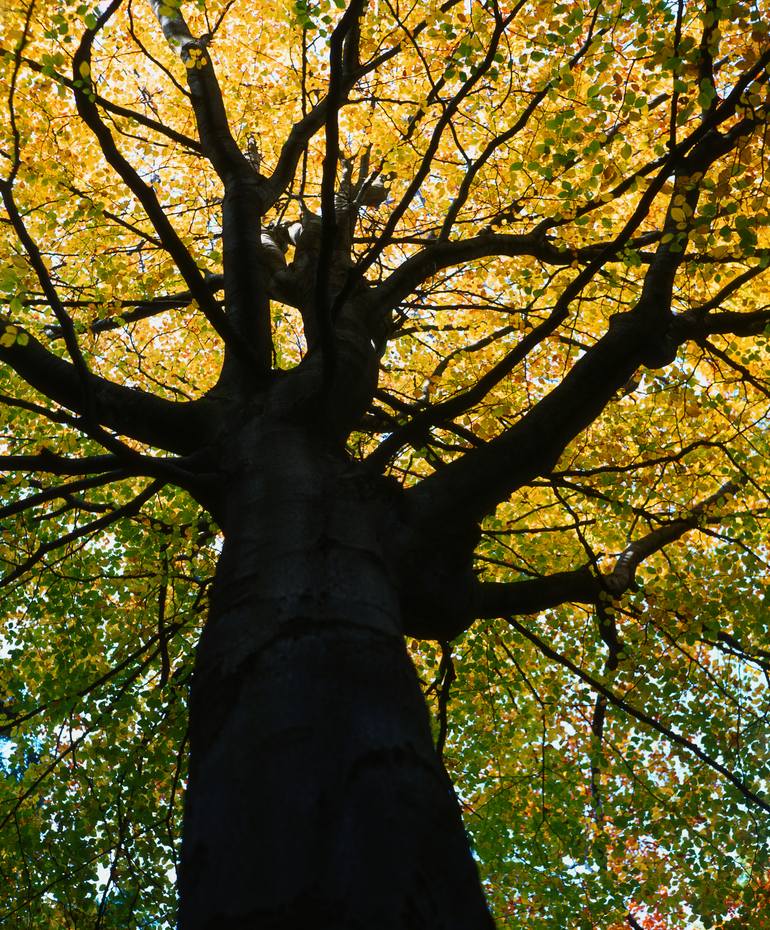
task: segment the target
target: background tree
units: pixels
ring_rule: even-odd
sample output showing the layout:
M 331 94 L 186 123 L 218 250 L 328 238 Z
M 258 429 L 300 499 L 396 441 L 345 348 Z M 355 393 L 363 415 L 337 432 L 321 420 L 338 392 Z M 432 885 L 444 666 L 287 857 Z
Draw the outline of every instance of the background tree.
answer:
M 457 2 L 283 2 L 119 0 L 99 4 L 8 0 L 0 15 L 4 95 L 2 213 L 2 624 L 1 922 L 10 928 L 171 926 L 179 871 L 180 928 L 488 927 L 474 857 L 497 925 L 514 928 L 767 927 L 768 500 L 767 353 L 769 8 L 761 2 Z M 475 852 L 471 857 L 457 808 L 462 808 Z

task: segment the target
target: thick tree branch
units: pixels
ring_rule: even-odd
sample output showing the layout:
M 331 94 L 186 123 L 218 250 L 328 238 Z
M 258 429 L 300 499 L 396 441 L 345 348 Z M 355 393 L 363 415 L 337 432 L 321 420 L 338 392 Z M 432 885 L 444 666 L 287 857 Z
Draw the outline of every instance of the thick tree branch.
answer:
M 447 519 L 476 521 L 524 483 L 540 475 L 549 473 L 570 441 L 598 417 L 605 405 L 650 356 L 663 335 L 648 323 L 643 314 L 625 313 L 613 318 L 609 331 L 576 363 L 558 386 L 536 404 L 534 408 L 502 435 L 483 446 L 470 451 L 406 492 L 424 512 L 428 522 Z
M 491 618 L 503 616 L 535 614 L 564 603 L 579 603 L 592 604 L 596 602 L 602 589 L 599 580 L 588 565 L 578 569 L 526 580 L 511 582 L 477 582 L 477 617 L 482 618 Z
M 770 324 L 770 305 L 753 311 L 745 312 L 724 311 L 704 314 L 696 310 L 688 311 L 677 317 L 677 326 L 681 331 L 684 338 L 699 341 L 710 335 L 733 335 L 744 338 L 762 334 Z
M 15 370 L 28 384 L 53 401 L 84 417 L 90 413 L 99 424 L 141 442 L 176 454 L 185 455 L 199 449 L 202 441 L 213 435 L 215 427 L 209 418 L 212 401 L 202 400 L 183 404 L 172 402 L 137 389 L 118 385 L 99 376 L 88 374 L 88 381 L 91 409 L 87 409 L 80 375 L 73 365 L 44 348 L 35 338 L 6 318 L 0 317 L 0 325 L 5 333 L 14 333 L 16 341 L 10 346 L 0 346 L 0 360 Z
M 599 605 L 608 596 L 617 597 L 634 587 L 636 571 L 643 561 L 686 534 L 708 522 L 719 522 L 721 518 L 710 513 L 715 506 L 736 493 L 744 482 L 731 481 L 726 483 L 713 494 L 692 507 L 688 515 L 665 523 L 629 544 L 617 558 L 611 571 L 599 574 L 590 564 L 574 570 L 526 580 L 510 582 L 476 582 L 477 598 L 477 617 L 484 618 L 537 613 L 564 603 L 579 603 Z
M 710 522 L 709 511 L 715 506 L 737 492 L 743 483 L 730 481 L 724 484 L 713 494 L 695 506 L 687 517 L 663 525 L 628 546 L 619 557 L 612 572 L 602 578 L 602 586 L 616 596 L 626 591 L 633 585 L 636 571 L 640 564 L 651 555 L 661 550 L 670 543 L 679 539 L 687 532 L 706 522 Z
M 165 214 L 152 187 L 146 184 L 118 149 L 111 134 L 99 115 L 92 89 L 90 73 L 91 49 L 96 35 L 118 8 L 122 0 L 113 0 L 100 16 L 94 28 L 85 30 L 80 44 L 73 58 L 73 67 L 76 107 L 81 118 L 95 137 L 107 162 L 116 172 L 143 207 L 165 248 L 173 260 L 198 305 L 215 330 L 231 349 L 253 363 L 250 351 L 240 341 L 206 286 L 205 278 Z
M 567 267 L 575 261 L 575 255 L 567 249 L 559 247 L 546 237 L 538 233 L 510 234 L 481 233 L 464 239 L 431 243 L 401 263 L 375 291 L 378 304 L 384 310 L 390 310 L 397 306 L 427 279 L 444 269 L 487 257 L 531 257 L 546 264 Z
M 262 178 L 246 156 L 242 153 L 231 132 L 220 87 L 205 42 L 193 37 L 178 5 L 165 3 L 161 0 L 150 0 L 150 4 L 170 45 L 185 64 L 191 100 L 203 149 L 223 183 L 225 191 L 222 207 L 222 233 L 227 319 L 244 340 L 248 353 L 240 352 L 241 358 L 251 362 L 247 370 L 250 379 L 264 377 L 271 368 L 273 351 L 267 279 L 268 271 L 261 244 L 260 223 L 264 211 Z M 236 350 L 236 345 L 228 345 L 229 349 Z
M 220 88 L 205 43 L 192 35 L 178 5 L 174 3 L 164 3 L 159 0 L 149 0 L 152 9 L 160 24 L 167 42 L 186 66 L 189 88 L 202 148 L 225 186 L 241 174 L 257 181 L 258 176 L 254 168 L 240 149 L 232 136 Z
M 321 191 L 321 232 L 316 265 L 316 275 L 314 291 L 315 318 L 319 328 L 320 342 L 324 358 L 324 380 L 329 383 L 333 375 L 335 363 L 331 298 L 329 287 L 334 254 L 337 247 L 337 222 L 335 196 L 339 155 L 339 136 L 338 113 L 346 98 L 346 74 L 351 73 L 351 65 L 357 65 L 358 54 L 357 41 L 359 20 L 366 0 L 352 0 L 334 29 L 329 44 L 329 77 L 325 126 L 325 151 L 322 168 Z
M 81 395 L 81 412 L 86 418 L 91 416 L 92 397 L 90 392 L 91 376 L 77 341 L 73 323 L 62 303 L 37 244 L 28 232 L 13 196 L 12 180 L 1 184 L 2 197 L 12 228 L 26 252 L 50 307 L 54 313 L 63 336 L 65 345 L 80 383 Z M 5 322 L 0 317 L 0 326 Z
M 689 338 L 670 311 L 675 276 L 684 257 L 689 227 L 681 222 L 675 205 L 682 196 L 692 216 L 698 199 L 700 179 L 711 164 L 728 152 L 758 124 L 752 119 L 742 119 L 723 135 L 704 124 L 676 148 L 646 192 L 611 249 L 616 250 L 635 230 L 672 171 L 677 178 L 664 222 L 664 234 L 644 278 L 638 302 L 632 310 L 612 316 L 608 332 L 576 362 L 560 384 L 506 432 L 484 446 L 472 450 L 406 492 L 429 524 L 477 520 L 526 482 L 551 471 L 569 442 L 595 420 L 608 402 L 640 366 L 660 369 L 672 361 L 680 344 Z M 607 256 L 601 254 L 566 287 L 557 305 L 563 315 L 579 289 L 601 268 Z M 717 120 L 727 119 L 733 111 L 724 104 L 715 111 Z

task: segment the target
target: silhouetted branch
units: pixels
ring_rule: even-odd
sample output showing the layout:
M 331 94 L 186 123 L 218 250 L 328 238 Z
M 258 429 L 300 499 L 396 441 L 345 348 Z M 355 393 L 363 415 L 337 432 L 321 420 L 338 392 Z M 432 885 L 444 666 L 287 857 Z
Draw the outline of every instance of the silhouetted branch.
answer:
M 97 141 L 105 159 L 139 201 L 165 248 L 174 261 L 188 288 L 204 314 L 219 335 L 233 351 L 249 358 L 252 352 L 240 342 L 228 321 L 206 287 L 205 278 L 164 212 L 153 189 L 145 183 L 134 168 L 119 151 L 111 134 L 100 116 L 91 90 L 92 80 L 82 75 L 90 75 L 91 49 L 96 35 L 118 8 L 122 0 L 113 0 L 103 12 L 93 29 L 86 29 L 73 59 L 74 91 L 78 113 Z
M 686 516 L 665 523 L 629 544 L 618 556 L 611 571 L 600 573 L 588 564 L 577 569 L 536 578 L 507 582 L 477 581 L 476 615 L 480 617 L 491 617 L 532 614 L 566 603 L 579 603 L 601 605 L 603 599 L 619 596 L 633 587 L 637 568 L 648 558 L 703 524 L 720 521 L 721 517 L 710 513 L 714 507 L 739 490 L 744 481 L 729 481 L 722 485 L 716 492 L 693 506 Z
M 611 703 L 641 723 L 659 733 L 670 741 L 686 750 L 719 774 L 734 786 L 743 797 L 767 813 L 770 813 L 770 803 L 750 789 L 743 780 L 695 744 L 659 720 L 640 710 L 586 672 L 565 656 L 558 652 L 541 638 L 513 618 L 508 618 L 509 624 L 536 647 L 543 655 L 567 669 L 596 692 L 604 697 Z
M 148 501 L 164 486 L 165 482 L 161 480 L 155 480 L 148 485 L 143 492 L 124 505 L 116 508 L 104 516 L 99 518 L 57 538 L 42 544 L 33 553 L 0 579 L 0 588 L 5 587 L 18 579 L 41 561 L 46 556 L 57 550 L 105 528 L 125 517 L 134 515 L 140 511 L 142 506 Z
M 179 132 L 148 116 L 107 100 L 93 89 L 94 102 L 106 111 L 136 123 L 165 137 L 198 155 L 203 155 L 202 147 L 198 141 Z M 49 78 L 62 86 L 74 91 L 76 86 L 74 80 L 55 70 L 48 64 L 44 66 L 33 60 L 22 56 L 21 60 L 30 70 Z M 0 46 L 0 57 L 14 57 L 12 52 Z

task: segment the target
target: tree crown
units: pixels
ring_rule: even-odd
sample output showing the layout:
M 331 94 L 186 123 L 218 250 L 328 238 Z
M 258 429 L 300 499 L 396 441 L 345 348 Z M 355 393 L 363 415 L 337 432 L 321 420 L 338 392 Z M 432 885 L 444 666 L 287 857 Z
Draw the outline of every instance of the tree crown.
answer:
M 770 224 L 767 152 L 770 11 L 763 2 L 539 3 L 244 2 L 127 0 L 95 5 L 23 0 L 0 13 L 0 64 L 5 78 L 0 289 L 0 400 L 3 405 L 2 679 L 2 872 L 10 891 L 1 919 L 77 927 L 98 912 L 98 926 L 125 928 L 170 920 L 185 758 L 185 690 L 226 518 L 223 502 L 230 444 L 239 424 L 260 417 L 299 424 L 329 453 L 388 486 L 402 523 L 402 577 L 422 589 L 406 610 L 405 629 L 435 712 L 438 743 L 463 800 L 493 906 L 504 927 L 760 927 L 767 904 L 767 756 L 764 736 L 768 675 L 767 433 Z

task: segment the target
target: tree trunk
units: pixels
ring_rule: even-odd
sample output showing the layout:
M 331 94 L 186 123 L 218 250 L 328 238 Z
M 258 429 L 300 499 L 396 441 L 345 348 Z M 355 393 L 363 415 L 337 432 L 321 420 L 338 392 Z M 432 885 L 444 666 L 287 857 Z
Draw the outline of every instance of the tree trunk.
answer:
M 382 482 L 366 477 L 360 468 L 317 447 L 306 429 L 247 425 L 231 453 L 224 517 L 225 541 L 213 594 L 210 617 L 199 646 L 191 698 L 191 758 L 182 852 L 180 930 L 272 930 L 483 928 L 492 927 L 451 787 L 435 755 L 424 701 L 401 635 L 398 589 L 381 544 L 385 499 Z

